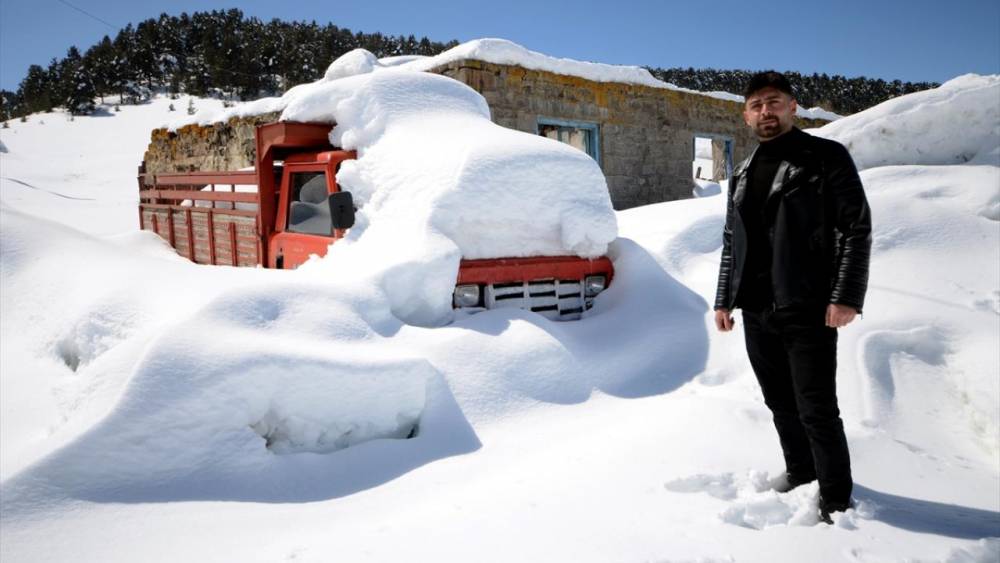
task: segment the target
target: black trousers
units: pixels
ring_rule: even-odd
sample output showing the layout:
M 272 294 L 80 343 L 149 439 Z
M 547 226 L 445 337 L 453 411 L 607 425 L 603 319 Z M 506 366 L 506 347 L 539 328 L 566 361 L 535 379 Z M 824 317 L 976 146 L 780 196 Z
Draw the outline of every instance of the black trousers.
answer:
M 789 478 L 802 483 L 818 479 L 822 498 L 827 502 L 848 503 L 852 489 L 849 452 L 836 397 L 836 364 L 837 330 L 825 326 L 826 305 L 755 312 L 744 310 L 743 315 L 748 356 L 762 390 L 765 402 L 771 411 L 779 437 Z

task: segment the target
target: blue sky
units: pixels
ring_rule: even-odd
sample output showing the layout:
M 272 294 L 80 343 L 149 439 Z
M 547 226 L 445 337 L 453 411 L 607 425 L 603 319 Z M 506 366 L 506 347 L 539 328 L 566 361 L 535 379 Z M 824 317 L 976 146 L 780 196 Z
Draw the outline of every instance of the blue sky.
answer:
M 850 0 L 813 2 L 772 0 L 766 2 L 702 1 L 578 1 L 510 0 L 493 2 L 370 0 L 339 2 L 304 0 L 282 3 L 273 0 L 227 3 L 204 0 L 176 0 L 169 2 L 142 2 L 119 0 L 0 0 L 0 88 L 15 89 L 31 63 L 45 66 L 52 57 L 62 57 L 73 44 L 84 50 L 106 34 L 113 38 L 118 28 L 160 15 L 238 7 L 248 16 L 327 22 L 356 31 L 423 36 L 439 41 L 502 37 L 549 55 L 614 64 L 788 70 L 915 81 L 943 81 L 963 73 L 1000 73 L 1000 4 L 997 0 L 909 1 Z M 88 17 L 65 2 L 94 15 Z

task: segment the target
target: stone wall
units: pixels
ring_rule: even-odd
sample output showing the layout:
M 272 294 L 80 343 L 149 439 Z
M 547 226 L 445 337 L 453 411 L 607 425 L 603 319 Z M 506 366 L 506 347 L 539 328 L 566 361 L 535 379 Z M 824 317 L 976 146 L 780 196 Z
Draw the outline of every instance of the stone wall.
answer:
M 481 92 L 489 104 L 494 122 L 500 125 L 535 134 L 539 118 L 598 123 L 601 166 L 606 176 L 614 208 L 622 209 L 653 203 L 691 197 L 693 144 L 695 136 L 723 136 L 734 140 L 734 164 L 744 158 L 757 143 L 742 120 L 742 103 L 668 89 L 620 83 L 595 82 L 582 78 L 472 60 L 462 60 L 431 70 L 456 79 Z M 825 121 L 801 120 L 800 127 L 820 126 Z
M 694 136 L 726 137 L 734 142 L 734 164 L 744 158 L 757 143 L 742 119 L 742 103 L 697 94 L 630 84 L 594 82 L 583 78 L 465 59 L 431 70 L 463 82 L 481 93 L 489 104 L 494 123 L 536 135 L 539 118 L 593 123 L 598 125 L 600 162 L 616 209 L 691 197 Z M 153 174 L 217 170 L 235 170 L 255 165 L 254 129 L 257 125 L 277 121 L 278 112 L 255 116 L 231 119 L 226 123 L 207 126 L 189 125 L 172 134 L 165 129 L 154 130 L 145 157 L 146 172 Z M 825 120 L 798 120 L 802 128 L 822 126 Z
M 228 171 L 255 166 L 255 129 L 257 125 L 278 121 L 279 113 L 269 113 L 250 117 L 233 118 L 225 123 L 217 123 L 209 126 L 189 125 L 172 132 L 164 128 L 153 130 L 151 140 L 144 157 L 145 171 L 152 174 L 177 173 L 196 171 Z

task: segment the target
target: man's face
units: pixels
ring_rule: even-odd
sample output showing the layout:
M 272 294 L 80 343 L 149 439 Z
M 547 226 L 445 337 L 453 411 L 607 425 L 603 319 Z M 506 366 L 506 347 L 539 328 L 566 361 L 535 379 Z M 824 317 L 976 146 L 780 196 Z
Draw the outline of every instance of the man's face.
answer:
M 772 87 L 766 87 L 754 93 L 746 99 L 743 115 L 746 122 L 761 141 L 767 141 L 789 131 L 793 127 L 797 104 L 791 96 Z

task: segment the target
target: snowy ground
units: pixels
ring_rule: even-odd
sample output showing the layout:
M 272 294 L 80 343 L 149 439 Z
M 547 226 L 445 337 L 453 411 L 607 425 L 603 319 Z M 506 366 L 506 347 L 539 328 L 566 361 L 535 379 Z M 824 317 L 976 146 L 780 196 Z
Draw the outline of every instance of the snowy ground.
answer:
M 907 151 L 860 147 L 887 155 L 862 173 L 876 221 L 873 270 L 865 317 L 841 332 L 839 392 L 852 453 L 858 506 L 829 526 L 815 522 L 815 484 L 782 495 L 766 489 L 766 480 L 782 470 L 777 439 L 743 351 L 741 331 L 720 335 L 709 328 L 725 200 L 714 196 L 619 212 L 619 237 L 610 247 L 617 278 L 585 320 L 559 324 L 519 310 L 470 315 L 438 329 L 405 325 L 394 316 L 385 290 L 347 277 L 332 283 L 323 266 L 288 272 L 191 265 L 137 227 L 135 171 L 151 129 L 169 120 L 168 99 L 70 122 L 60 114 L 38 115 L 0 131 L 5 153 L 0 154 L 0 337 L 0 559 L 6 561 L 736 561 L 740 562 L 883 561 L 996 562 L 1000 557 L 1000 268 L 1000 120 L 995 115 L 999 77 L 967 78 L 963 90 L 985 89 L 987 102 L 924 106 L 919 119 L 854 116 L 836 124 L 845 136 L 877 118 L 898 139 L 924 135 L 926 152 L 973 126 L 982 142 L 951 166 L 892 160 Z M 416 438 L 372 440 L 342 449 L 345 424 L 356 439 L 406 430 L 419 418 Z M 931 109 L 946 112 L 926 126 Z

